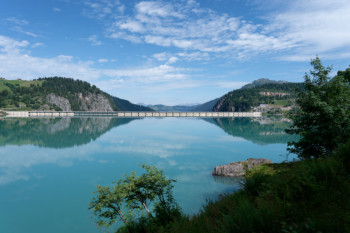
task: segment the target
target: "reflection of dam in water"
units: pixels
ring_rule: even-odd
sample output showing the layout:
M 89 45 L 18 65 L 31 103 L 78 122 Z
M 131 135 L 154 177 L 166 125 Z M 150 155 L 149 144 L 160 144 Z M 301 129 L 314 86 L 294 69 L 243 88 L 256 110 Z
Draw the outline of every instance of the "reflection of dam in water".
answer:
M 90 112 L 86 111 L 76 112 L 68 112 L 64 111 L 60 112 L 44 111 L 7 111 L 8 117 L 63 117 L 86 116 L 102 116 L 125 117 L 211 117 L 209 118 L 216 117 L 261 117 L 262 113 L 260 112 L 135 112 L 120 112 L 122 111 L 114 112 Z

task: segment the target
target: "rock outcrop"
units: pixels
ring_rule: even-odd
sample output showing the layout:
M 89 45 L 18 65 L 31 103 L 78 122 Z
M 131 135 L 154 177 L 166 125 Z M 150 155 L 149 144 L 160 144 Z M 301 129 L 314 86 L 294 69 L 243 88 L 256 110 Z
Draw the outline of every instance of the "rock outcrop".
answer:
M 81 111 L 113 111 L 113 109 L 109 101 L 105 96 L 101 94 L 97 94 L 89 93 L 88 95 L 84 96 L 81 94 L 79 94 L 79 98 L 81 102 L 81 106 L 80 104 Z
M 53 93 L 50 94 L 46 96 L 46 101 L 51 104 L 58 106 L 63 111 L 71 111 L 71 106 L 68 99 L 58 96 L 57 96 Z
M 242 176 L 246 174 L 246 171 L 250 170 L 254 167 L 261 164 L 271 164 L 272 162 L 271 160 L 265 159 L 258 159 L 250 158 L 245 161 L 232 162 L 232 163 L 226 165 L 222 165 L 215 167 L 212 173 L 212 175 L 219 176 L 226 176 L 235 177 Z
M 77 111 L 113 111 L 113 109 L 109 100 L 103 95 L 102 94 L 90 93 L 84 96 L 80 93 L 74 95 L 73 99 L 76 104 L 74 110 Z M 62 109 L 62 111 L 73 111 L 72 106 L 68 99 L 60 96 L 57 96 L 53 93 L 50 94 L 46 96 L 46 101 L 47 103 L 55 105 Z

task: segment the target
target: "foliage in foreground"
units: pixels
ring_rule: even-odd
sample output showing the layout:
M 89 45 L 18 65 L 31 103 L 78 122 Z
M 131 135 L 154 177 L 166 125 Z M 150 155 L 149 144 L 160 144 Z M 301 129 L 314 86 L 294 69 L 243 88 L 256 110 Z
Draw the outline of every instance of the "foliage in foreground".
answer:
M 286 232 L 350 232 L 350 138 L 350 68 L 343 72 L 339 72 L 335 78 L 329 81 L 330 68 L 324 68 L 320 60 L 317 58 L 311 61 L 314 69 L 311 73 L 313 80 L 307 74 L 305 78 L 305 92 L 300 93 L 297 101 L 300 106 L 300 115 L 294 116 L 294 124 L 289 132 L 301 136 L 300 141 L 290 143 L 290 151 L 298 154 L 303 160 L 296 162 L 267 165 L 263 165 L 254 169 L 247 174 L 241 190 L 235 193 L 223 195 L 217 202 L 209 201 L 198 215 L 190 216 L 181 215 L 180 212 L 163 222 L 158 220 L 162 215 L 144 215 L 135 221 L 128 222 L 124 228 L 120 228 L 117 232 L 221 232 Z M 107 194 L 113 197 L 113 192 Z M 128 205 L 129 209 L 134 206 Z M 129 200 L 123 196 L 124 200 Z M 135 190 L 130 193 L 138 192 Z
M 287 133 L 301 136 L 299 140 L 288 143 L 289 151 L 297 154 L 301 158 L 312 158 L 325 157 L 331 155 L 338 146 L 339 143 L 346 143 L 350 136 L 350 67 L 345 71 L 339 71 L 334 78 L 330 79 L 329 75 L 331 71 L 330 67 L 325 68 L 322 64 L 320 59 L 317 57 L 310 62 L 313 68 L 310 73 L 305 75 L 305 80 L 304 84 L 305 90 L 299 92 L 296 103 L 300 106 L 299 111 L 296 115 L 291 115 L 293 122 L 291 129 L 287 130 Z
M 189 232 L 198 233 L 207 232 L 211 233 L 240 232 L 283 232 L 287 233 L 308 232 L 350 232 L 350 181 L 349 177 L 350 159 L 350 141 L 333 156 L 326 158 L 278 164 L 264 165 L 247 175 L 241 190 L 235 193 L 223 195 L 217 202 L 210 201 L 205 205 L 200 213 L 193 216 L 181 216 L 167 225 L 157 226 L 150 224 L 151 218 L 143 219 L 142 223 L 135 223 L 134 232 L 167 232 L 178 233 Z
M 105 227 L 110 227 L 118 220 L 122 221 L 125 225 L 117 231 L 124 232 L 137 232 L 143 229 L 145 224 L 147 224 L 147 228 L 151 229 L 168 224 L 181 215 L 180 210 L 172 195 L 172 184 L 176 180 L 167 179 L 162 171 L 153 166 L 141 165 L 147 171 L 139 177 L 133 172 L 116 182 L 114 187 L 107 187 L 97 186 L 96 196 L 92 201 L 89 208 L 93 210 L 94 215 L 98 217 L 97 225 Z

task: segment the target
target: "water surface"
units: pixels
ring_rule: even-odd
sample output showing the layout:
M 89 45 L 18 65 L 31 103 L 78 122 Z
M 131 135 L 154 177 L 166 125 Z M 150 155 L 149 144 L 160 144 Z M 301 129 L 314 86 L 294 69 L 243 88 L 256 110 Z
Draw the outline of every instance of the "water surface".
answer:
M 189 214 L 198 212 L 207 199 L 216 199 L 221 192 L 231 192 L 239 188 L 238 180 L 212 177 L 211 172 L 214 166 L 253 157 L 271 159 L 275 162 L 281 162 L 286 159 L 286 142 L 294 139 L 284 133 L 284 129 L 289 126 L 289 122 L 283 119 L 249 118 L 221 118 L 217 119 L 183 118 L 149 118 L 137 119 L 97 117 L 93 118 L 26 118 L 0 119 L 0 232 L 9 233 L 85 232 L 100 232 L 91 222 L 88 206 L 97 185 L 109 185 L 131 171 L 142 172 L 138 164 L 154 165 L 164 170 L 167 176 L 178 180 L 174 189 L 174 194 L 184 212 Z

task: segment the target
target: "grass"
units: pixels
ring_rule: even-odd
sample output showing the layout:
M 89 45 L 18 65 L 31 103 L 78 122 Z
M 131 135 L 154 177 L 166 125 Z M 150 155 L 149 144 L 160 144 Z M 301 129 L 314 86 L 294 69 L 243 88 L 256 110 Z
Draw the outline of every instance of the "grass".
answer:
M 281 107 L 289 105 L 289 100 L 273 100 L 274 104 L 273 105 Z
M 6 83 L 11 84 L 17 86 L 26 87 L 30 87 L 31 84 L 37 85 L 41 86 L 43 82 L 43 80 L 35 80 L 31 81 L 23 80 L 0 80 L 0 92 L 6 89 L 6 90 L 11 91 L 11 90 L 7 85 L 6 87 Z

